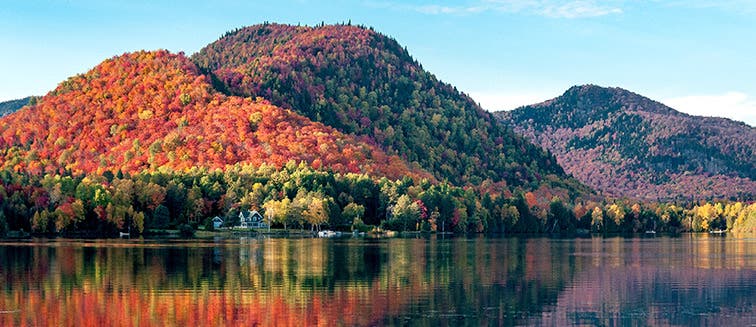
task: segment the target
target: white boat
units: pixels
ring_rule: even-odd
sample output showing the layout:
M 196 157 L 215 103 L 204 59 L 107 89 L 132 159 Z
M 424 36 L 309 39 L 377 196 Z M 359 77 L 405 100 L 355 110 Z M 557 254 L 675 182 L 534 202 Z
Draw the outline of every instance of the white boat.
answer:
M 333 231 L 327 230 L 322 231 L 318 232 L 318 237 L 322 238 L 326 238 L 335 237 L 339 235 L 339 233 Z

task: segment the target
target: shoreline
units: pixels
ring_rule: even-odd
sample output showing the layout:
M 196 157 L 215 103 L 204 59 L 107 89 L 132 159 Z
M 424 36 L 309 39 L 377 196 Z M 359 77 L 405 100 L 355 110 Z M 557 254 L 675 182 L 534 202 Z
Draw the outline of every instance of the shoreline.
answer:
M 229 229 L 209 231 L 205 230 L 196 230 L 193 236 L 189 237 L 182 236 L 180 230 L 168 229 L 150 231 L 141 235 L 115 237 L 111 237 L 89 233 L 44 234 L 11 232 L 4 236 L 0 237 L 0 241 L 20 241 L 38 239 L 52 240 L 59 239 L 84 240 L 115 240 L 120 239 L 127 240 L 131 239 L 156 240 L 205 240 L 219 237 L 228 238 L 289 238 L 293 239 L 302 238 L 331 238 L 335 239 L 358 238 L 371 239 L 394 238 L 410 238 L 429 237 L 433 235 L 452 238 L 464 238 L 479 237 L 495 239 L 500 238 L 541 238 L 562 239 L 609 238 L 638 238 L 679 237 L 685 235 L 709 235 L 713 237 L 720 237 L 750 235 L 756 235 L 756 232 L 707 231 L 703 232 L 668 232 L 648 233 L 644 232 L 630 233 L 493 233 L 467 233 L 463 234 L 448 232 L 428 232 L 416 231 L 406 232 L 387 231 L 363 233 L 342 232 L 337 236 L 319 237 L 318 232 L 307 230 L 291 229 L 255 230 Z

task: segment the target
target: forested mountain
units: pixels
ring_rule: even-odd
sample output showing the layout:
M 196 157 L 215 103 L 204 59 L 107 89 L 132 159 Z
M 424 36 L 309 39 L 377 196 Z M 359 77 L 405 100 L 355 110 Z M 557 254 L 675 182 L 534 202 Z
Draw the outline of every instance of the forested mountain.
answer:
M 263 24 L 232 31 L 191 57 L 201 68 L 214 74 L 216 87 L 232 95 L 266 98 L 275 105 L 291 109 L 343 132 L 365 137 L 391 154 L 396 154 L 430 172 L 439 180 L 447 180 L 456 185 L 506 184 L 510 188 L 535 189 L 547 176 L 558 183 L 568 179 L 552 155 L 510 131 L 468 97 L 426 71 L 395 40 L 366 28 L 346 25 L 308 27 L 272 24 Z
M 225 215 L 231 224 L 240 210 L 260 210 L 273 216 L 273 223 L 282 227 L 326 224 L 342 230 L 367 230 L 376 225 L 392 230 L 514 231 L 527 232 L 575 228 L 574 218 L 562 201 L 593 195 L 588 188 L 566 175 L 551 154 L 514 133 L 464 95 L 423 70 L 397 42 L 363 27 L 341 26 L 299 27 L 264 24 L 232 32 L 191 58 L 161 50 L 129 53 L 103 61 L 91 70 L 60 83 L 57 88 L 24 109 L 0 118 L 0 236 L 9 230 L 31 230 L 37 233 L 91 233 L 108 236 L 129 227 L 139 232 L 153 228 L 197 226 L 216 215 Z M 549 216 L 551 206 L 558 214 Z
M 0 117 L 7 115 L 14 112 L 18 110 L 24 106 L 34 102 L 36 99 L 36 97 L 28 97 L 20 99 L 2 102 L 0 102 Z
M 255 100 L 223 95 L 213 89 L 208 79 L 188 58 L 165 51 L 146 52 L 142 51 L 108 59 L 85 74 L 70 78 L 24 111 L 9 115 L 0 120 L 0 167 L 36 174 L 47 172 L 97 173 L 122 171 L 134 173 L 164 167 L 181 171 L 194 167 L 221 168 L 238 163 L 247 163 L 256 166 L 264 164 L 280 167 L 290 161 L 303 161 L 315 168 L 325 167 L 337 172 L 352 172 L 399 178 L 403 176 L 431 176 L 417 169 L 411 170 L 399 157 L 387 155 L 377 147 L 269 103 L 261 98 Z
M 627 90 L 585 85 L 570 88 L 560 97 L 538 104 L 496 113 L 497 117 L 508 123 L 518 132 L 555 153 L 562 167 L 581 181 L 609 195 L 648 199 L 691 199 L 724 198 L 753 199 L 756 194 L 756 129 L 743 123 L 721 118 L 690 116 Z
M 713 229 L 753 230 L 754 207 L 740 202 L 692 206 L 641 204 L 623 200 L 605 202 L 561 169 L 553 155 L 513 131 L 466 96 L 422 69 L 396 41 L 368 29 L 344 25 L 309 27 L 263 24 L 231 32 L 190 58 L 162 50 L 129 53 L 109 59 L 83 74 L 70 78 L 22 110 L 0 118 L 0 236 L 10 230 L 30 230 L 36 233 L 89 233 L 112 236 L 129 227 L 138 232 L 181 226 L 190 231 L 202 223 L 212 226 L 211 218 L 222 214 L 231 225 L 241 210 L 260 210 L 279 228 L 328 225 L 338 230 L 369 230 L 378 225 L 387 230 L 478 232 L 554 232 L 581 229 L 600 232 L 639 231 L 654 225 L 669 231 Z M 745 199 L 754 197 L 754 128 L 720 119 L 694 119 L 627 91 L 589 86 L 571 89 L 561 98 L 503 115 L 511 121 L 529 122 L 514 127 L 556 152 L 572 174 L 609 193 L 622 195 L 634 191 L 639 198 L 719 196 L 721 191 Z

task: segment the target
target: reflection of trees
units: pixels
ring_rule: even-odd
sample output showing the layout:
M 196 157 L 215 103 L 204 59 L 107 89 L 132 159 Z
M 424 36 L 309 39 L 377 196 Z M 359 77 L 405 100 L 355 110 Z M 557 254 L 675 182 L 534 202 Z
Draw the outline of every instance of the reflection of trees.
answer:
M 279 323 L 281 318 L 291 322 L 339 320 L 346 324 L 400 323 L 406 318 L 422 318 L 430 322 L 461 316 L 480 322 L 516 321 L 512 311 L 539 312 L 539 308 L 555 299 L 564 273 L 571 274 L 566 262 L 558 260 L 564 250 L 553 251 L 546 241 L 463 239 L 448 241 L 434 239 L 426 240 L 402 239 L 369 241 L 302 239 L 243 240 L 239 242 L 201 243 L 197 245 L 144 243 L 140 245 L 51 243 L 39 246 L 0 247 L 1 273 L 4 278 L 2 302 L 4 308 L 20 308 L 20 312 L 12 316 L 0 316 L 0 324 L 11 317 L 33 324 L 73 324 L 131 319 L 149 324 L 163 322 L 180 325 L 205 321 Z M 38 304 L 44 306 L 47 314 L 44 319 L 29 310 Z M 540 270 L 556 268 L 560 273 Z M 76 312 L 92 313 L 80 316 Z
M 0 310 L 20 310 L 16 313 L 0 315 L 0 325 L 96 325 L 117 321 L 143 325 L 227 325 L 274 324 L 278 325 L 325 324 L 335 321 L 347 325 L 404 324 L 408 319 L 430 325 L 455 323 L 509 325 L 532 322 L 573 322 L 586 312 L 598 312 L 589 304 L 620 303 L 618 307 L 598 314 L 620 312 L 624 303 L 634 304 L 648 298 L 693 305 L 703 297 L 727 303 L 728 298 L 746 299 L 754 290 L 754 270 L 743 270 L 733 276 L 727 272 L 744 267 L 741 256 L 733 255 L 733 260 L 720 260 L 716 255 L 698 262 L 706 267 L 696 268 L 686 259 L 668 259 L 660 264 L 671 266 L 670 270 L 656 270 L 642 266 L 652 249 L 645 243 L 628 243 L 622 239 L 601 240 L 491 239 L 463 239 L 443 240 L 432 238 L 428 240 L 400 239 L 366 240 L 275 239 L 224 241 L 190 244 L 156 244 L 51 243 L 39 246 L 0 246 Z M 687 291 L 663 292 L 663 286 L 670 281 L 714 283 L 713 289 L 725 289 L 717 294 L 706 293 L 708 284 L 698 284 Z M 736 242 L 707 244 L 709 250 L 718 253 L 740 253 L 748 247 Z M 724 267 L 726 280 L 746 282 L 745 287 L 714 281 Z M 732 285 L 740 291 L 729 291 Z

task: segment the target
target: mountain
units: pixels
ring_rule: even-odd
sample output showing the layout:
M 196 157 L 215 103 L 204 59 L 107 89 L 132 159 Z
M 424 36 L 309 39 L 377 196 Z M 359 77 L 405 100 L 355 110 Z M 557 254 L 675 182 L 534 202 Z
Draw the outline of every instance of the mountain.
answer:
M 0 102 L 0 117 L 7 115 L 14 112 L 31 103 L 37 98 L 35 97 L 28 97 L 20 99 L 2 102 Z
M 609 195 L 653 200 L 666 199 L 693 199 L 724 198 L 753 199 L 756 194 L 756 129 L 743 123 L 721 118 L 691 116 L 674 110 L 660 103 L 623 89 L 585 85 L 572 87 L 561 96 L 538 104 L 496 113 L 497 117 L 531 140 L 553 152 L 566 171 L 588 185 Z
M 423 69 L 397 41 L 366 28 L 344 25 L 307 27 L 272 24 L 261 24 L 230 32 L 192 56 L 192 60 L 205 71 L 213 74 L 215 87 L 231 95 L 265 98 L 275 105 L 295 111 L 313 120 L 335 128 L 347 134 L 356 135 L 378 145 L 389 154 L 395 154 L 433 174 L 439 180 L 447 180 L 456 185 L 505 185 L 511 189 L 518 187 L 534 189 L 546 179 L 562 184 L 569 179 L 551 154 L 509 130 L 467 96 Z
M 14 113 L 0 119 L 0 167 L 37 174 L 65 170 L 78 173 L 155 170 L 163 167 L 178 170 L 187 170 L 194 167 L 219 168 L 238 163 L 281 166 L 291 160 L 304 161 L 316 168 L 327 167 L 337 172 L 365 173 L 396 178 L 407 175 L 424 177 L 431 176 L 418 169 L 410 169 L 399 157 L 386 155 L 381 149 L 263 100 L 226 96 L 214 90 L 209 79 L 185 56 L 164 51 L 140 52 L 126 54 L 106 60 L 88 72 L 71 78 L 59 84 L 57 88 L 23 111 Z

